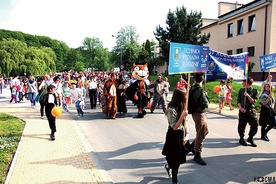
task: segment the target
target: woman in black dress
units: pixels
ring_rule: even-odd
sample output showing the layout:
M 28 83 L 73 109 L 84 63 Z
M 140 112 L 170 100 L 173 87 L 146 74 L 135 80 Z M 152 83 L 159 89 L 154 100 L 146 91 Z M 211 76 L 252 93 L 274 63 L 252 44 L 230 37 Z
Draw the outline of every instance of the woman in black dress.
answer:
M 173 93 L 172 99 L 169 103 L 166 111 L 166 115 L 168 120 L 168 129 L 165 142 L 163 149 L 162 154 L 166 156 L 167 164 L 165 164 L 165 168 L 169 176 L 173 175 L 172 176 L 172 183 L 174 184 L 178 183 L 177 175 L 180 165 L 186 162 L 186 155 L 189 151 L 184 147 L 188 141 L 189 135 L 187 131 L 186 118 L 188 114 L 186 107 L 186 100 L 187 102 L 186 92 L 182 89 L 175 89 Z

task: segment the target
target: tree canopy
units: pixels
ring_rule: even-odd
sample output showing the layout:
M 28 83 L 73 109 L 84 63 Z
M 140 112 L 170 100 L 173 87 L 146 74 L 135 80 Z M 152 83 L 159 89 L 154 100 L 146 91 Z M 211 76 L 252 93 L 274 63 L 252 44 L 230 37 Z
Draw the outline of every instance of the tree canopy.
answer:
M 19 40 L 10 38 L 4 39 L 0 42 L 0 73 L 2 73 L 6 76 L 13 75 L 17 74 L 17 75 L 21 74 L 25 72 L 32 73 L 30 74 L 35 75 L 44 74 L 46 70 L 46 72 L 52 72 L 56 71 L 56 66 L 55 64 L 56 56 L 52 49 L 45 47 L 38 48 L 36 47 L 28 47 L 27 44 Z
M 187 44 L 200 45 L 207 44 L 210 38 L 210 33 L 206 35 L 207 34 L 201 34 L 201 29 L 203 25 L 202 20 L 202 16 L 201 12 L 194 11 L 189 14 L 187 12 L 186 8 L 183 6 L 179 8 L 177 7 L 175 12 L 170 10 L 169 11 L 167 15 L 166 24 L 166 28 L 164 28 L 159 25 L 156 28 L 156 32 L 154 32 L 155 37 L 159 43 L 159 45 L 161 48 L 161 52 L 166 62 L 167 61 L 168 63 L 169 57 L 169 46 L 170 42 L 184 43 Z

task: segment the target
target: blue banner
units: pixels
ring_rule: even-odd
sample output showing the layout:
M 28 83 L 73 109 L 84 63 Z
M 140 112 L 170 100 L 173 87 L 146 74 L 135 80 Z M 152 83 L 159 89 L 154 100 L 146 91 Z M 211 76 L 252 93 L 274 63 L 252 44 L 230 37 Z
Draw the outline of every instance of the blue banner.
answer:
M 169 69 L 169 74 L 193 73 L 196 72 L 206 72 L 207 70 L 207 65 L 209 57 L 208 55 L 209 51 L 209 47 L 205 46 L 201 46 L 188 44 L 175 43 L 171 42 L 170 45 Z
M 271 69 L 276 67 L 276 53 L 272 53 L 274 54 L 263 55 L 265 56 L 260 56 L 260 70 L 263 71 Z
M 212 50 L 210 50 L 209 54 L 208 69 L 206 75 L 206 80 L 227 79 L 227 78 L 238 79 L 245 79 L 246 73 L 246 62 L 248 59 L 248 54 L 247 52 L 238 54 L 236 55 L 229 55 Z

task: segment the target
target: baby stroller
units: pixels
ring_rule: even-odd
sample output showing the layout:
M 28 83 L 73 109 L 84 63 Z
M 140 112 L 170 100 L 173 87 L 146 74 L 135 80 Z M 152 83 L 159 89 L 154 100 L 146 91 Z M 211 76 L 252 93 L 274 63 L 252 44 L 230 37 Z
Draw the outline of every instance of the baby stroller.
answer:
M 65 97 L 63 97 L 62 100 L 62 106 L 64 111 L 69 112 L 68 105 L 66 103 Z

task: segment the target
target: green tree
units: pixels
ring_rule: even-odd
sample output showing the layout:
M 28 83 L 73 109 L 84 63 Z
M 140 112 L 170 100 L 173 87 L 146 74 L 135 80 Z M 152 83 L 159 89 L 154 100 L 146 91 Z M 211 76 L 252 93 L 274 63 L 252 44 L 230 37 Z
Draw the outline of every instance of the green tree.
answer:
M 58 70 L 61 71 L 63 70 L 64 62 L 64 57 L 65 59 L 67 53 L 69 50 L 69 48 L 66 43 L 63 42 L 58 40 L 51 39 L 50 37 L 44 36 L 38 36 L 24 33 L 15 31 L 1 30 L 0 28 L 0 40 L 11 38 L 22 41 L 22 42 L 26 43 L 28 47 L 38 47 L 36 48 L 46 47 L 50 48 L 54 51 L 56 56 L 55 60 L 56 64 Z
M 54 52 L 56 56 L 55 63 L 56 63 L 56 67 L 59 72 L 64 70 L 64 67 L 66 63 L 64 62 L 66 61 L 64 61 L 67 56 L 68 53 L 70 49 L 67 44 L 61 41 L 55 40 L 53 41 L 55 42 L 54 47 L 51 47 L 51 48 Z
M 52 49 L 47 47 L 43 47 L 39 48 L 35 47 L 28 47 L 26 43 L 12 38 L 4 39 L 0 42 L 0 72 L 6 76 L 13 75 L 19 75 L 25 72 L 34 75 L 39 75 L 47 73 L 54 72 L 56 68 L 55 62 L 56 56 Z
M 138 42 L 139 36 L 135 27 L 131 26 L 126 26 L 125 28 L 121 28 L 118 32 L 116 36 L 114 36 L 116 39 L 116 44 L 112 51 L 113 52 L 115 52 L 117 56 L 115 62 L 114 62 L 116 66 L 120 66 L 121 60 L 120 62 L 120 57 L 122 53 L 122 63 L 125 67 L 126 70 L 132 68 L 133 63 L 139 62 L 138 57 L 138 55 L 141 49 L 142 49 Z
M 23 42 L 10 38 L 6 39 L 2 39 L 4 40 L 0 41 L 0 64 L 1 72 L 6 76 L 13 75 L 17 74 L 18 76 L 20 73 L 20 66 L 22 62 L 23 62 L 25 58 L 25 54 L 27 50 L 27 45 Z
M 251 74 L 253 69 L 255 65 L 255 63 L 250 61 L 248 65 L 248 75 L 250 75 Z
M 110 61 L 109 63 L 109 52 L 107 48 L 103 48 L 102 46 L 98 48 L 97 49 L 97 54 L 95 58 L 95 65 L 97 69 L 97 70 L 102 71 L 110 70 L 114 67 Z
M 82 57 L 79 51 L 79 50 L 71 48 L 68 52 L 66 56 L 64 62 L 65 60 L 64 70 L 68 71 L 71 70 L 80 71 L 84 71 L 84 63 L 80 61 L 82 61 Z
M 85 67 L 88 68 L 93 68 L 93 70 L 105 70 L 109 69 L 114 65 L 110 65 L 109 60 L 109 53 L 108 49 L 103 47 L 102 41 L 95 37 L 90 38 L 86 37 L 83 42 L 83 46 L 80 48 L 79 49 L 81 52 L 84 58 L 83 61 L 87 62 L 86 63 Z
M 97 51 L 99 47 L 102 47 L 102 43 L 99 39 L 99 38 L 94 37 L 90 38 L 86 37 L 83 42 L 84 47 L 87 52 L 86 53 L 90 56 L 91 60 L 91 67 L 93 71 L 96 66 L 95 67 L 96 62 L 95 64 L 95 59 L 97 52 Z
M 45 47 L 40 48 L 34 47 L 30 47 L 27 51 L 25 56 L 25 60 L 22 63 L 22 68 L 23 66 L 21 73 L 25 72 L 29 73 L 33 75 L 43 75 L 47 73 L 55 72 L 56 71 L 55 58 L 56 58 L 55 54 L 51 48 Z
M 166 28 L 161 27 L 160 25 L 156 27 L 156 32 L 154 32 L 155 37 L 158 41 L 161 48 L 161 52 L 164 58 L 167 63 L 169 60 L 169 46 L 170 42 L 184 43 L 187 44 L 200 45 L 207 44 L 210 38 L 210 33 L 206 34 L 201 34 L 201 27 L 203 26 L 202 19 L 201 20 L 202 15 L 201 12 L 194 11 L 189 14 L 187 12 L 186 8 L 183 6 L 179 8 L 177 7 L 175 12 L 169 10 L 167 17 L 166 24 L 167 24 Z

